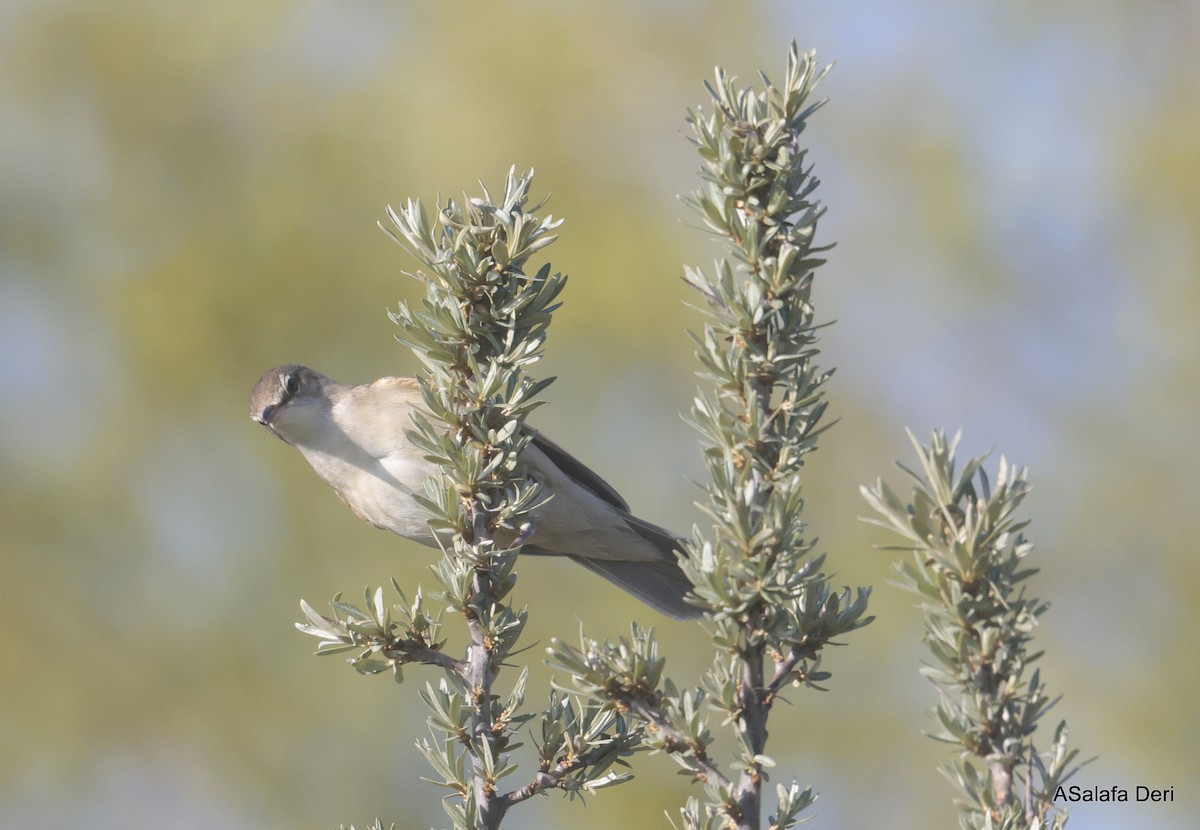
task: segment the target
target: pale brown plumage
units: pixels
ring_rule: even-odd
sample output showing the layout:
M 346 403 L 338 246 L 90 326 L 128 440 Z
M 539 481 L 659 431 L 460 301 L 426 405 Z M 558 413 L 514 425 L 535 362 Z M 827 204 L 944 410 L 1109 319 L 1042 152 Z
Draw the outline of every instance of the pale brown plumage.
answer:
M 297 449 L 358 517 L 373 525 L 430 546 L 437 546 L 426 512 L 413 497 L 424 493 L 425 482 L 437 470 L 407 438 L 413 411 L 423 405 L 418 385 L 413 378 L 382 378 L 368 385 L 344 385 L 311 369 L 293 364 L 270 369 L 257 383 L 250 398 L 250 416 Z M 539 432 L 521 455 L 528 471 L 553 497 L 535 512 L 533 534 L 523 553 L 566 556 L 608 579 L 664 613 L 682 619 L 699 617 L 699 610 L 683 600 L 691 585 L 677 563 L 678 536 L 632 515 L 626 502 L 607 482 Z

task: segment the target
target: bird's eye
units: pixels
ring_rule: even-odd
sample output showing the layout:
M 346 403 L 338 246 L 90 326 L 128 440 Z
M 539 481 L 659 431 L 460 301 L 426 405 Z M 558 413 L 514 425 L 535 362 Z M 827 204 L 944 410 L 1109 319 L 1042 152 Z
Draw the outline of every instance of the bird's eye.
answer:
M 299 381 L 296 373 L 288 373 L 282 377 L 281 382 L 282 387 L 288 396 L 294 396 L 299 390 Z

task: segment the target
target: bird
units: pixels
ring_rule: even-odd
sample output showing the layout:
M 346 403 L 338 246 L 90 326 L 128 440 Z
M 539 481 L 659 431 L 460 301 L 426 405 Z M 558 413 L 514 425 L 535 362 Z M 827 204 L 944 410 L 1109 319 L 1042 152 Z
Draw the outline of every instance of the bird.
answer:
M 418 497 L 426 495 L 425 482 L 439 470 L 408 437 L 414 411 L 427 414 L 417 378 L 387 376 L 361 386 L 344 384 L 302 365 L 288 364 L 269 369 L 255 384 L 249 404 L 252 419 L 295 448 L 358 518 L 372 525 L 431 547 L 440 546 Z M 519 456 L 529 476 L 541 484 L 548 499 L 534 509 L 532 532 L 521 551 L 526 554 L 564 556 L 601 576 L 668 616 L 686 621 L 701 616 L 701 609 L 684 599 L 694 587 L 679 565 L 682 537 L 633 515 L 627 502 L 606 481 L 540 432 L 522 423 L 532 438 Z

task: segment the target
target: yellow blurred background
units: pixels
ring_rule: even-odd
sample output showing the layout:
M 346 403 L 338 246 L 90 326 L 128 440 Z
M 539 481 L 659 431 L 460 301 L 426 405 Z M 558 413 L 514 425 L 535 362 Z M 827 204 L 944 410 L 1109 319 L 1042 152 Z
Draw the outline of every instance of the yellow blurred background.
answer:
M 684 530 L 702 518 L 692 504 L 702 472 L 695 436 L 681 420 L 696 385 L 686 329 L 700 326 L 680 271 L 720 253 L 674 198 L 696 185 L 682 118 L 718 62 L 749 82 L 758 68 L 780 76 L 790 39 L 838 64 L 820 90 L 832 99 L 807 134 L 829 212 L 819 236 L 838 243 L 816 284 L 819 317 L 838 321 L 823 338 L 834 427 L 810 465 L 809 519 L 839 583 L 874 585 L 877 622 L 826 655 L 830 692 L 796 692 L 771 721 L 777 776 L 816 787 L 815 827 L 950 827 L 953 789 L 934 771 L 945 750 L 921 735 L 935 692 L 915 674 L 923 656 L 915 600 L 889 585 L 891 553 L 879 552 L 856 488 L 882 474 L 901 485 L 890 459 L 910 457 L 903 429 L 964 428 L 966 452 L 996 449 L 1032 468 L 1031 535 L 1040 552 L 1034 590 L 1054 603 L 1039 632 L 1044 674 L 1084 756 L 1099 755 L 1079 784 L 1176 787 L 1176 803 L 1076 808 L 1074 826 L 1189 828 L 1197 811 L 1198 563 L 1195 528 L 1200 380 L 1200 12 L 1195 2 L 1121 3 L 651 3 L 177 2 L 3 0 L 0 16 L 0 826 L 18 828 L 318 828 L 382 817 L 406 829 L 448 824 L 413 741 L 426 733 L 417 688 L 436 674 L 414 666 L 402 687 L 311 655 L 313 642 L 292 630 L 301 596 L 315 604 L 389 580 L 432 586 L 430 551 L 359 524 L 295 454 L 249 421 L 244 402 L 262 370 L 294 360 L 354 383 L 416 370 L 385 313 L 419 288 L 400 272 L 414 264 L 375 227 L 387 204 L 499 185 L 508 166 L 536 167 L 535 190 L 566 223 L 547 258 L 570 278 L 541 372 L 559 376 L 535 422 L 615 484 L 645 518 Z M 516 596 L 530 607 L 535 704 L 549 684 L 536 655 L 552 636 L 621 636 L 633 615 L 659 629 L 677 681 L 689 684 L 708 662 L 701 629 L 661 618 L 570 563 L 527 561 Z M 641 757 L 635 782 L 591 797 L 585 810 L 556 796 L 521 806 L 509 826 L 662 827 L 691 790 L 665 757 Z

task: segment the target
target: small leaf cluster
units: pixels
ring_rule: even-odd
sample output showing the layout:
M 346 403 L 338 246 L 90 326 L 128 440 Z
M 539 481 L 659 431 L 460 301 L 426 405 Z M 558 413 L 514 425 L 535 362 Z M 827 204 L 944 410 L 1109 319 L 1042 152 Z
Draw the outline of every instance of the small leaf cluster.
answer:
M 1035 626 L 1050 604 L 1027 594 L 1025 583 L 1037 571 L 1026 562 L 1034 547 L 1021 533 L 1028 523 L 1017 518 L 1017 509 L 1029 491 L 1026 471 L 1000 459 L 994 483 L 983 468 L 986 458 L 972 458 L 957 471 L 955 454 L 959 439 L 938 431 L 926 447 L 909 433 L 921 464 L 918 471 L 899 465 L 915 483 L 911 500 L 905 503 L 881 480 L 861 493 L 882 518 L 869 520 L 898 534 L 905 542 L 890 549 L 911 551 L 913 557 L 896 565 L 903 586 L 922 595 L 926 622 L 925 639 L 934 661 L 921 672 L 937 685 L 941 698 L 934 715 L 940 727 L 934 738 L 961 747 L 960 759 L 945 773 L 967 797 L 960 822 L 964 828 L 1036 828 L 1065 826 L 1067 815 L 1053 808 L 1054 791 L 1079 768 L 1072 765 L 1078 751 L 1068 749 L 1065 722 L 1057 726 L 1049 754 L 1039 755 L 1032 740 L 1039 722 L 1054 703 L 1034 665 L 1042 652 L 1030 652 Z
M 609 708 L 552 692 L 547 707 L 540 713 L 522 713 L 529 670 L 524 667 L 512 691 L 504 698 L 494 696 L 491 709 L 493 726 L 499 737 L 495 742 L 478 742 L 472 727 L 473 712 L 472 693 L 463 683 L 444 677 L 437 686 L 428 683 L 420 695 L 431 712 L 428 722 L 433 740 L 420 740 L 417 745 L 440 779 L 426 779 L 448 789 L 463 801 L 453 809 L 470 812 L 479 810 L 471 783 L 471 765 L 478 766 L 480 773 L 492 786 L 518 769 L 507 754 L 524 745 L 514 739 L 517 729 L 536 718 L 538 771 L 526 785 L 498 796 L 504 809 L 547 790 L 560 789 L 572 798 L 629 780 L 633 775 L 612 771 L 614 766 L 627 767 L 625 758 L 642 747 L 641 730 L 629 728 L 628 721 Z
M 654 631 L 632 623 L 630 638 L 602 642 L 582 636 L 578 648 L 555 638 L 547 650 L 550 665 L 563 671 L 569 676 L 572 690 L 623 714 L 631 714 L 646 724 L 644 748 L 668 752 L 687 774 L 716 788 L 728 788 L 729 782 L 708 757 L 707 749 L 713 740 L 703 713 L 705 698 L 704 690 L 678 690 L 670 679 L 664 676 L 666 659 L 660 655 Z
M 633 624 L 631 638 L 600 642 L 583 637 L 579 649 L 556 640 L 549 649 L 551 665 L 567 672 L 576 688 L 592 699 L 604 701 L 614 710 L 629 714 L 646 724 L 643 748 L 664 752 L 681 766 L 681 772 L 702 784 L 708 801 L 689 798 L 679 812 L 683 828 L 690 829 L 740 826 L 730 811 L 737 800 L 736 785 L 709 756 L 708 747 L 714 742 L 704 714 L 708 694 L 705 689 L 677 689 L 671 678 L 664 677 L 665 658 L 660 657 L 654 631 Z M 816 799 L 810 788 L 802 789 L 795 783 L 776 786 L 776 814 L 771 817 L 770 828 L 789 828 L 798 822 L 800 813 Z M 755 761 L 764 768 L 774 766 L 773 759 L 759 753 Z M 735 762 L 731 767 L 738 770 L 744 766 Z
M 777 811 L 771 818 L 767 830 L 779 830 L 797 825 L 801 821 L 800 814 L 814 802 L 816 797 L 811 788 L 801 789 L 797 783 L 793 782 L 788 785 L 777 784 L 775 788 Z M 691 796 L 680 811 L 681 825 L 677 825 L 672 821 L 672 827 L 680 826 L 685 830 L 717 830 L 728 825 L 720 814 L 709 809 L 697 798 Z
M 361 674 L 375 675 L 390 670 L 397 682 L 403 682 L 402 667 L 408 663 L 417 662 L 457 669 L 456 661 L 442 651 L 445 641 L 437 639 L 441 625 L 440 612 L 427 613 L 422 591 L 417 591 L 411 604 L 394 580 L 393 585 L 401 600 L 399 604 L 386 604 L 382 587 L 365 592 L 363 609 L 342 601 L 339 594 L 331 602 L 333 616 L 323 616 L 302 599 L 301 606 L 307 622 L 295 624 L 299 631 L 320 639 L 317 649 L 319 655 L 339 654 L 352 651 L 357 653 L 348 661 Z

